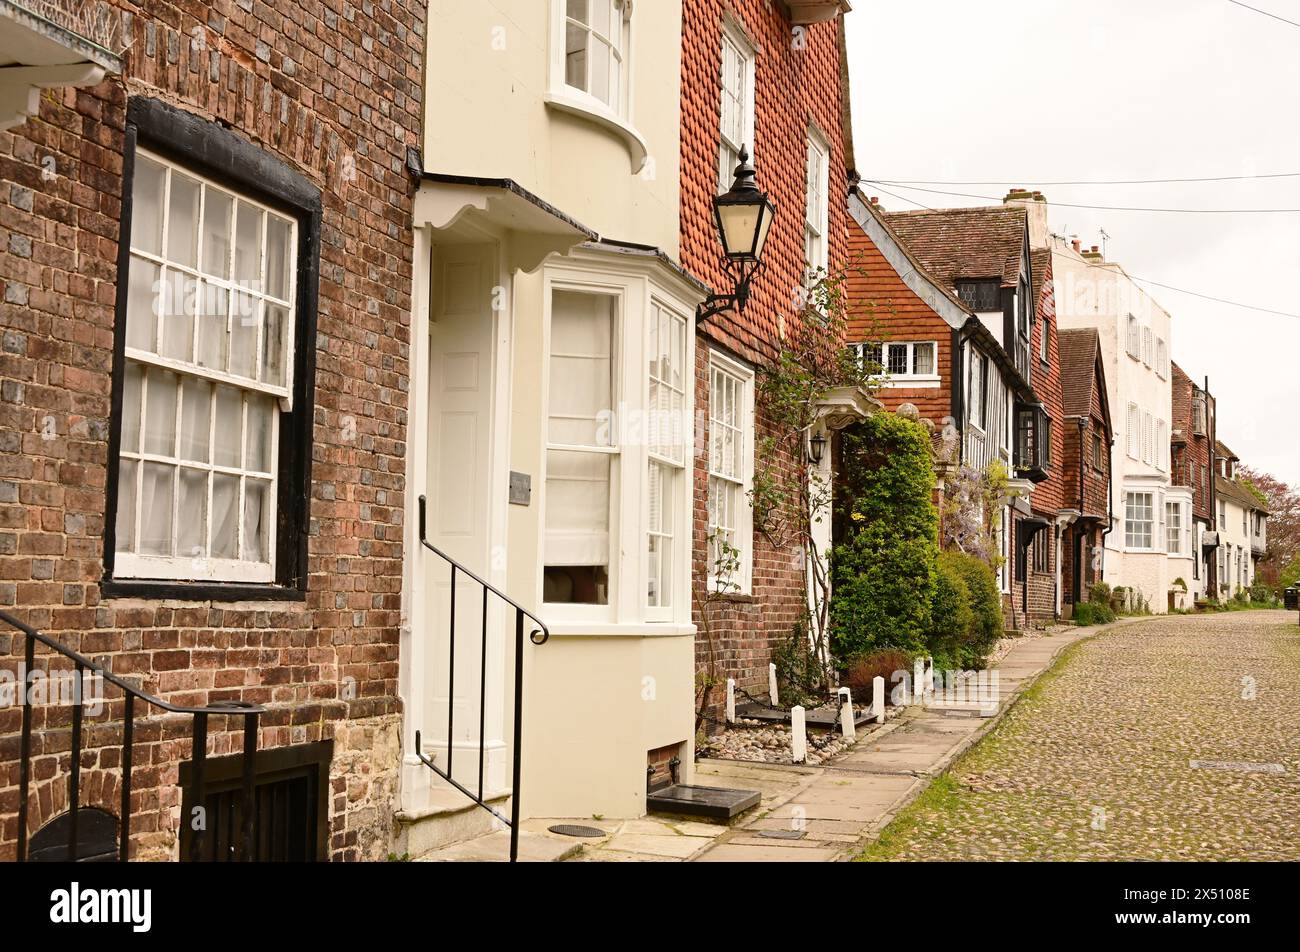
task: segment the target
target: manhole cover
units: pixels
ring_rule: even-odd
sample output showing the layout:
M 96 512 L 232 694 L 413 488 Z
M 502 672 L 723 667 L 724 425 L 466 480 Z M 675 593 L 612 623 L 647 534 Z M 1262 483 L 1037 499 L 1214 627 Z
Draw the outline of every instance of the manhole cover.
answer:
M 549 832 L 566 836 L 596 838 L 605 836 L 606 832 L 598 828 L 579 825 L 558 824 L 548 828 Z
M 789 840 L 795 840 L 803 838 L 806 834 L 804 831 L 790 830 L 766 830 L 758 831 L 756 835 L 759 837 Z
M 1285 773 L 1285 769 L 1281 763 L 1270 763 L 1190 760 L 1190 766 L 1194 769 L 1205 769 L 1227 771 L 1250 772 L 1260 772 L 1278 774 Z

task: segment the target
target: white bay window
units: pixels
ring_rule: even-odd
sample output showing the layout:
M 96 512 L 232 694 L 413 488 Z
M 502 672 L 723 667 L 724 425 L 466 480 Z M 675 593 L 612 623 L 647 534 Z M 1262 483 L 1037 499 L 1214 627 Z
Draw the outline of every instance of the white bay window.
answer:
M 693 350 L 689 307 L 648 279 L 650 274 L 630 273 L 601 254 L 577 254 L 547 270 L 548 330 L 544 413 L 546 432 L 542 506 L 542 599 L 551 620 L 561 625 L 689 623 L 690 519 L 689 485 Z
M 275 579 L 276 515 L 281 413 L 291 411 L 297 221 L 253 199 L 155 155 L 140 151 L 135 154 L 126 302 L 114 540 L 114 576 L 120 578 L 267 583 Z

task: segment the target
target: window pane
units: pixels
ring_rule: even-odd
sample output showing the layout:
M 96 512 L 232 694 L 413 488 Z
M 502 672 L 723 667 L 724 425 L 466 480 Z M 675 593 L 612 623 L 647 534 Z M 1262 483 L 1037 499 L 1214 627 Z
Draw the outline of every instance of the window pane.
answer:
M 123 552 L 133 552 L 135 547 L 136 497 L 136 480 L 138 464 L 133 460 L 121 459 L 119 465 L 117 496 L 117 509 L 115 523 L 115 550 Z
M 602 439 L 603 422 L 611 411 L 611 372 L 613 299 L 606 296 L 556 291 L 553 300 L 551 334 L 551 354 L 548 439 L 554 443 L 594 446 L 609 443 L 608 438 Z
M 140 407 L 141 392 L 144 370 L 141 365 L 128 360 L 125 369 L 123 392 L 121 443 L 122 449 L 127 452 L 138 452 L 140 448 Z
M 932 375 L 936 372 L 935 367 L 935 345 L 931 343 L 917 343 L 915 347 L 915 373 L 919 375 Z
M 552 450 L 547 453 L 545 535 L 546 601 L 607 604 L 607 569 L 609 558 L 610 457 L 605 454 Z
M 258 288 L 260 281 L 261 253 L 261 210 L 244 202 L 238 202 L 233 280 L 240 285 L 251 289 Z
M 203 218 L 203 272 L 223 278 L 228 278 L 230 270 L 230 239 L 233 199 L 230 195 L 208 186 L 205 190 Z
M 162 303 L 163 310 L 162 337 L 159 353 L 163 356 L 188 362 L 193 359 L 193 318 L 196 308 L 195 300 L 197 289 L 195 279 L 181 272 L 168 270 Z
M 165 171 L 164 167 L 138 154 L 135 160 L 132 202 L 131 247 L 154 254 L 161 254 L 162 213 Z
M 588 91 L 598 99 L 608 104 L 612 102 L 610 83 L 611 61 L 611 53 L 606 43 L 593 37 L 590 42 L 588 51 L 591 58 L 590 77 L 591 87 Z
M 227 321 L 229 293 L 226 289 L 203 283 L 199 301 L 197 363 L 201 367 L 224 371 L 227 365 Z
M 186 377 L 182 387 L 182 406 L 181 459 L 199 462 L 208 462 L 209 452 L 210 411 L 212 385 L 207 381 Z
M 139 350 L 153 352 L 155 348 L 158 298 L 160 291 L 161 270 L 158 266 L 137 258 L 132 258 L 129 266 L 127 312 L 127 346 Z
M 272 450 L 271 443 L 273 428 L 273 416 L 275 412 L 275 402 L 272 398 L 260 395 L 256 396 L 250 395 L 248 402 L 248 441 L 246 461 L 245 465 L 247 470 L 257 472 L 267 472 L 271 471 Z
M 907 359 L 907 344 L 890 344 L 888 348 L 888 372 L 892 375 L 904 375 L 908 374 Z
M 242 433 L 242 397 L 240 391 L 230 387 L 216 386 L 215 455 L 214 463 L 220 466 L 237 467 L 241 464 L 240 450 Z
M 176 373 L 153 368 L 148 371 L 146 381 L 146 405 L 144 447 L 146 453 L 171 457 L 175 452 L 176 412 L 177 387 L 179 381 Z
M 281 306 L 265 303 L 265 326 L 263 335 L 261 377 L 264 383 L 283 386 L 286 380 L 283 354 L 286 341 L 286 333 L 288 321 L 288 311 Z
M 266 481 L 247 479 L 245 483 L 245 491 L 243 518 L 243 547 L 242 558 L 247 561 L 268 561 L 267 552 L 267 534 L 269 518 L 270 484 Z
M 170 195 L 167 225 L 167 256 L 169 260 L 189 267 L 196 267 L 199 212 L 200 183 L 173 168 L 170 178 Z
M 567 86 L 586 91 L 587 87 L 587 48 L 589 33 L 583 27 L 568 23 L 566 29 L 565 80 Z
M 250 378 L 254 377 L 256 357 L 260 302 L 249 295 L 236 293 L 235 298 L 235 308 L 233 318 L 231 322 L 229 367 L 230 373 Z
M 207 471 L 182 468 L 180 474 L 180 497 L 178 501 L 177 556 L 187 558 L 202 558 L 206 553 L 205 538 L 207 519 Z
M 290 283 L 289 268 L 292 255 L 290 246 L 291 226 L 288 221 L 273 215 L 267 215 L 266 293 L 284 300 L 288 300 Z
M 239 485 L 239 477 L 214 472 L 212 490 L 212 527 L 211 552 L 213 558 L 224 559 L 234 559 L 237 555 L 237 528 Z
M 173 485 L 176 466 L 145 462 L 142 467 L 141 526 L 139 552 L 144 555 L 171 556 L 172 531 Z

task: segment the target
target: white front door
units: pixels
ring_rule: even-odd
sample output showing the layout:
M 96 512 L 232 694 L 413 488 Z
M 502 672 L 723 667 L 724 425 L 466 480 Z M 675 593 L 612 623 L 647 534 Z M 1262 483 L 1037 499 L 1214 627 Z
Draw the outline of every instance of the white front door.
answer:
M 493 488 L 499 480 L 493 464 L 496 315 L 493 292 L 498 284 L 496 245 L 458 244 L 433 248 L 428 349 L 426 532 L 428 541 L 474 574 L 489 580 L 493 574 Z M 480 735 L 489 749 L 485 788 L 498 791 L 505 782 L 500 756 L 503 718 L 501 610 L 489 596 L 485 623 L 483 587 L 458 571 L 453 593 L 451 563 L 426 550 L 422 552 L 427 599 L 414 637 L 425 639 L 424 691 L 426 724 L 420 725 L 425 752 L 445 771 L 450 753 L 454 779 L 477 792 Z M 482 683 L 486 683 L 486 698 L 481 705 Z

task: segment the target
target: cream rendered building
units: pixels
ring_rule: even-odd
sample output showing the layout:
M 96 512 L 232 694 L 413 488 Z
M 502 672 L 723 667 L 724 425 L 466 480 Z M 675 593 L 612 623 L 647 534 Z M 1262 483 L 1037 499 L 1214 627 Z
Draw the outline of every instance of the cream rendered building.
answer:
M 1114 508 L 1112 530 L 1106 537 L 1102 578 L 1113 587 L 1124 586 L 1156 613 L 1166 612 L 1176 579 L 1191 579 L 1191 525 L 1192 501 L 1190 489 L 1172 486 L 1170 462 L 1170 430 L 1172 411 L 1170 348 L 1172 317 L 1148 295 L 1115 263 L 1106 261 L 1096 248 L 1085 251 L 1058 236 L 1051 236 L 1056 311 L 1061 328 L 1094 327 L 1098 332 L 1103 353 L 1115 438 L 1112 463 Z M 1189 596 L 1175 591 L 1174 607 L 1186 607 Z
M 430 4 L 423 173 L 416 204 L 407 511 L 424 495 L 426 540 L 544 621 L 551 637 L 541 646 L 523 640 L 522 815 L 634 817 L 644 813 L 647 763 L 668 758 L 686 783 L 693 767 L 694 635 L 690 596 L 694 311 L 708 291 L 678 268 L 681 15 L 680 0 L 436 0 Z M 408 830 L 463 813 L 471 801 L 422 763 L 414 747 L 418 730 L 423 753 L 458 783 L 477 793 L 481 712 L 486 799 L 500 809 L 510 797 L 514 707 L 515 611 L 493 595 L 483 619 L 483 590 L 460 572 L 452 663 L 450 563 L 420 544 L 421 527 L 413 514 L 405 529 L 407 567 L 400 677 L 406 712 L 401 808 Z M 410 839 L 435 846 L 440 833 Z

